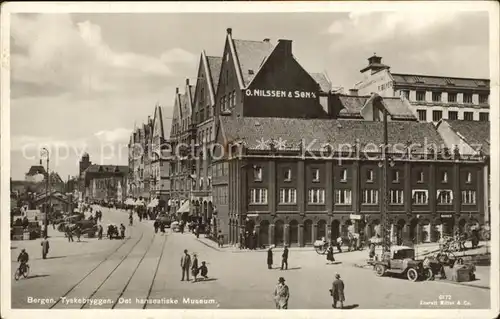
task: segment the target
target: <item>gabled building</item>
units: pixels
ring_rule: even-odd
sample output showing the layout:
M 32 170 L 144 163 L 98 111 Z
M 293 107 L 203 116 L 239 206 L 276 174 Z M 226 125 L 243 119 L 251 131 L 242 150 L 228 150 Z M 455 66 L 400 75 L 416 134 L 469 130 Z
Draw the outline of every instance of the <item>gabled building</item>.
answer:
M 84 186 L 84 190 L 82 196 L 82 200 L 89 202 L 98 201 L 112 203 L 110 202 L 120 203 L 126 200 L 127 192 L 127 181 L 129 174 L 129 167 L 120 165 L 106 165 L 90 164 L 82 173 L 80 177 Z
M 474 121 L 489 121 L 489 107 L 490 81 L 486 79 L 450 77 L 444 76 L 409 74 L 391 72 L 390 67 L 382 63 L 382 57 L 374 55 L 368 59 L 368 65 L 360 70 L 363 79 L 355 85 L 360 95 L 369 95 L 374 92 L 386 97 L 403 97 L 409 101 L 412 106 L 412 110 L 418 120 L 436 123 L 442 119 Z

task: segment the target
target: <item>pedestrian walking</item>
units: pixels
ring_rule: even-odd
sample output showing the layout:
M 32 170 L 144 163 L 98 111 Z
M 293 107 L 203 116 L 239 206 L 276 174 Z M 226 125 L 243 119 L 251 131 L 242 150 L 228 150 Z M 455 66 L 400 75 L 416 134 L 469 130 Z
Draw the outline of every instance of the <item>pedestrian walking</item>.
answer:
M 200 227 L 198 224 L 195 229 L 195 234 L 196 238 L 199 238 L 200 231 Z
M 164 222 L 162 221 L 160 221 L 159 224 L 161 233 L 163 234 L 161 235 L 165 234 L 165 227 L 166 227 Z
M 288 302 L 290 294 L 289 293 L 289 289 L 287 285 L 285 284 L 285 280 L 283 277 L 279 277 L 278 283 L 275 288 L 274 292 L 274 296 L 276 307 L 276 309 L 288 309 Z
M 206 265 L 206 262 L 204 261 L 202 261 L 202 264 L 199 269 L 200 270 L 200 274 L 204 279 L 208 279 L 207 273 L 208 275 L 208 269 Z
M 98 225 L 98 240 L 102 240 L 103 233 L 103 229 L 102 225 Z
M 335 262 L 333 247 L 331 244 L 328 248 L 327 252 L 327 256 L 326 257 L 327 261 L 331 263 Z
M 184 250 L 184 254 L 181 258 L 181 264 L 180 262 L 182 273 L 182 277 L 181 281 L 184 281 L 185 277 L 185 275 L 188 282 L 189 280 L 189 271 L 191 264 L 191 257 L 188 253 L 188 249 Z
M 222 230 L 219 230 L 218 237 L 217 236 L 218 242 L 218 247 L 221 248 L 223 247 L 224 239 L 224 237 L 221 231 Z
M 129 216 L 129 226 L 132 226 L 133 224 L 133 216 L 131 213 Z
M 81 230 L 79 225 L 77 225 L 75 229 L 75 234 L 77 238 L 77 241 L 80 242 L 81 240 Z
M 199 272 L 198 261 L 197 254 L 195 253 L 194 252 L 193 257 L 191 269 L 193 277 L 194 277 L 193 282 L 197 282 L 197 276 Z
M 73 235 L 72 231 L 69 226 L 66 226 L 66 234 L 68 238 L 68 242 L 74 242 Z
M 123 224 L 122 222 L 120 225 L 120 231 L 121 239 L 124 239 L 125 235 L 125 229 L 126 229 L 124 225 Z
M 50 246 L 49 243 L 48 238 L 49 237 L 45 236 L 41 243 L 42 249 L 42 258 L 45 259 L 49 251 Z
M 184 232 L 184 227 L 185 225 L 183 220 L 182 219 L 179 225 L 180 231 L 182 235 Z
M 341 249 L 342 243 L 342 238 L 339 236 L 336 241 L 336 244 L 338 252 L 341 253 L 342 251 L 342 247 Z
M 288 261 L 289 251 L 287 245 L 284 245 L 284 250 L 282 256 L 281 270 L 285 269 L 284 268 L 284 266 L 286 271 L 288 268 Z
M 369 259 L 373 259 L 375 256 L 375 244 L 373 243 L 370 244 L 369 253 Z
M 157 220 L 156 219 L 153 225 L 154 227 L 155 235 L 158 231 L 159 227 L 159 221 Z
M 268 269 L 272 269 L 273 259 L 273 252 L 272 250 L 273 246 L 271 245 L 268 250 L 267 253 L 267 261 Z
M 335 279 L 332 284 L 331 294 L 333 298 L 333 302 L 332 306 L 333 308 L 337 308 L 337 302 L 340 302 L 340 306 L 342 310 L 345 299 L 344 292 L 344 282 L 340 279 L 340 275 L 336 273 L 335 278 Z

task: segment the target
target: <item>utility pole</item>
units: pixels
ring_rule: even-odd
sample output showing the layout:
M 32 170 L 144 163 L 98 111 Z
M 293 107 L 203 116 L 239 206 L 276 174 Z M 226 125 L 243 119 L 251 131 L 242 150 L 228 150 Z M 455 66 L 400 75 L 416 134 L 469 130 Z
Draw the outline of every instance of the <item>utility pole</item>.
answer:
M 382 193 L 383 199 L 382 218 L 382 233 L 384 252 L 390 251 L 391 241 L 391 224 L 388 211 L 389 203 L 388 178 L 389 171 L 388 170 L 389 163 L 388 150 L 388 112 L 385 107 L 382 107 L 383 113 L 383 124 L 384 136 L 382 157 L 383 159 L 383 174 Z
M 48 228 L 48 216 L 51 205 L 51 197 L 49 194 L 50 180 L 49 159 L 49 152 L 47 148 L 42 148 L 42 151 L 45 152 L 47 158 L 46 159 L 47 170 L 46 191 L 46 201 L 47 201 L 44 219 L 44 237 L 47 236 Z

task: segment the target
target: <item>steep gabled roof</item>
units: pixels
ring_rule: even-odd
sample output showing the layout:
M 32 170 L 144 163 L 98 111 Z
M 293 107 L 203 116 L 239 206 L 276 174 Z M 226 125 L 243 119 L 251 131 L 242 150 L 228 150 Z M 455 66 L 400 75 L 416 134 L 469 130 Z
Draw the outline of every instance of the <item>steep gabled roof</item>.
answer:
M 315 81 L 318 83 L 322 92 L 330 92 L 332 89 L 332 85 L 328 79 L 325 74 L 321 73 L 309 73 L 314 80 Z
M 489 155 L 490 153 L 490 146 L 491 142 L 490 131 L 490 122 L 482 121 L 449 120 L 442 120 L 448 123 L 451 129 L 471 147 L 476 150 L 480 145 L 483 152 Z
M 213 91 L 215 96 L 215 91 L 217 88 L 219 80 L 222 63 L 222 57 L 208 56 L 207 57 L 207 61 L 209 74 L 208 78 L 210 82 L 209 84 Z M 214 102 L 215 104 L 215 99 Z
M 101 172 L 103 173 L 107 172 L 112 173 L 124 173 L 124 174 L 128 173 L 129 169 L 129 167 L 124 165 L 104 165 L 92 164 L 83 172 L 88 173 L 97 173 Z
M 31 166 L 27 174 L 25 175 L 29 176 L 33 176 L 39 174 L 46 174 L 46 171 L 43 165 L 35 165 Z
M 281 140 L 291 149 L 297 149 L 303 139 L 309 150 L 321 150 L 324 144 L 330 144 L 335 150 L 339 150 L 348 145 L 354 146 L 358 143 L 364 146 L 370 143 L 370 150 L 374 150 L 376 146 L 383 144 L 383 123 L 378 121 L 319 119 L 273 118 L 260 118 L 246 117 L 240 118 L 220 117 L 223 132 L 227 141 L 243 141 L 248 149 L 269 149 L 269 147 L 263 147 L 260 141 Z M 412 121 L 403 121 L 401 122 L 388 122 L 389 138 L 389 145 L 400 144 L 404 147 L 409 142 L 413 143 L 412 150 L 418 152 L 424 152 L 425 145 L 433 145 L 439 149 L 446 145 L 432 123 L 424 123 Z
M 172 118 L 168 117 L 171 112 L 171 108 L 168 108 L 164 106 L 159 107 L 160 112 L 160 116 L 162 127 L 163 138 L 167 139 L 169 137 L 171 128 Z
M 261 67 L 265 59 L 270 55 L 274 48 L 274 47 L 270 42 L 266 41 L 257 41 L 233 39 L 234 46 L 235 52 L 237 56 L 235 60 L 239 62 L 239 67 L 243 81 L 243 86 L 247 87 L 255 75 Z
M 179 119 L 182 118 L 182 113 L 181 109 L 182 107 L 181 98 L 181 94 L 179 94 L 178 89 L 176 89 L 174 105 L 173 111 L 173 115 L 172 117 L 174 121 Z
M 394 73 L 390 72 L 396 84 L 420 85 L 433 86 L 454 86 L 458 87 L 463 88 L 489 89 L 490 84 L 490 80 L 486 79 L 463 78 L 451 77 L 410 74 Z

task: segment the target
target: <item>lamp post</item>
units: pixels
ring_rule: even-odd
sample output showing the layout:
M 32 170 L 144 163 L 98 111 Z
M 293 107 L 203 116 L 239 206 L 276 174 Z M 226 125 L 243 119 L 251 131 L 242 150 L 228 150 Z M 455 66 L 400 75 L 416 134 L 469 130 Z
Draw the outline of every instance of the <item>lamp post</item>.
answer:
M 383 169 L 381 191 L 383 200 L 383 205 L 381 214 L 381 218 L 382 230 L 381 228 L 383 243 L 383 249 L 385 252 L 390 251 L 391 241 L 391 224 L 388 211 L 389 205 L 388 175 L 389 173 L 389 157 L 387 153 L 388 151 L 388 112 L 385 107 L 382 107 L 383 117 L 383 141 L 382 158 L 382 162 L 378 165 L 382 165 Z M 391 160 L 391 166 L 394 166 L 394 162 Z
M 48 216 L 51 204 L 51 196 L 49 196 L 50 175 L 49 166 L 49 160 L 50 156 L 49 152 L 47 148 L 42 148 L 41 151 L 41 156 L 46 156 L 47 173 L 46 188 L 46 197 L 47 203 L 45 212 L 44 223 L 44 237 L 48 236 L 47 235 L 48 229 Z

